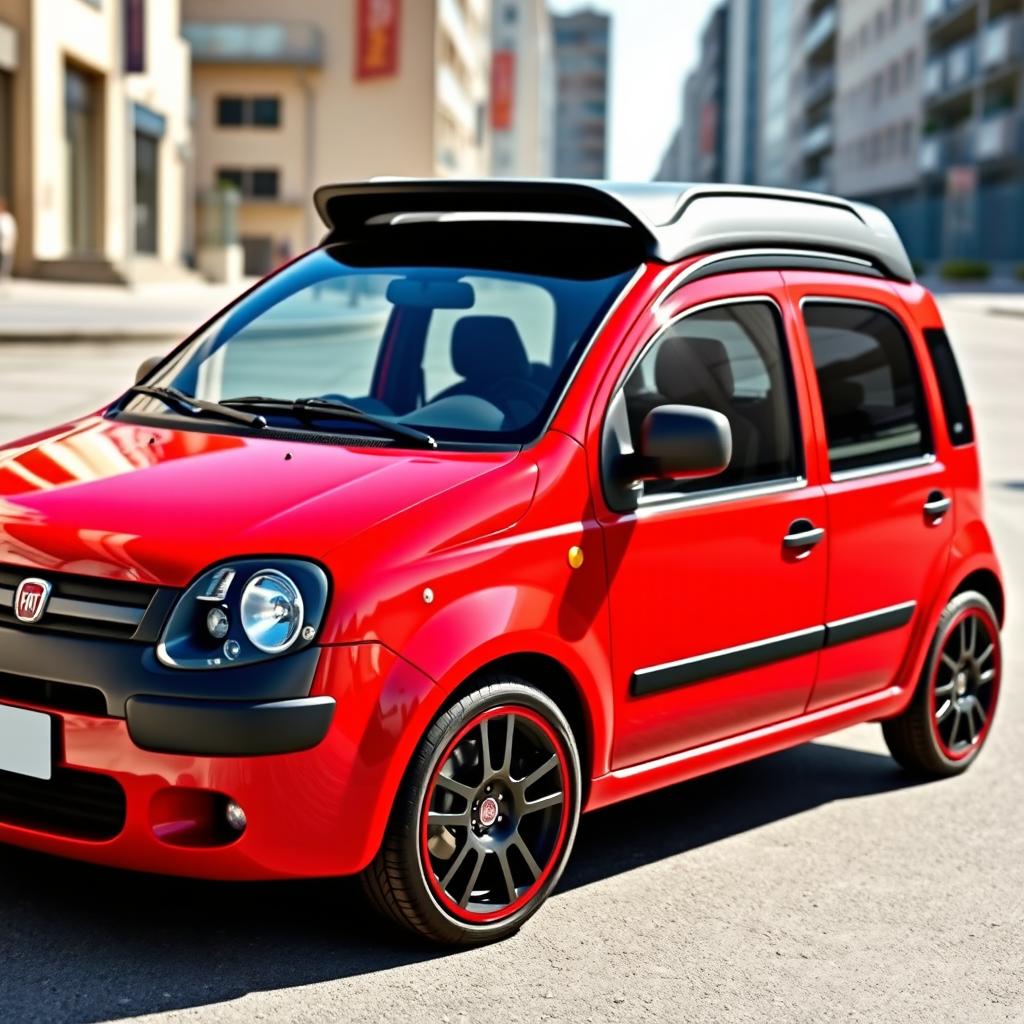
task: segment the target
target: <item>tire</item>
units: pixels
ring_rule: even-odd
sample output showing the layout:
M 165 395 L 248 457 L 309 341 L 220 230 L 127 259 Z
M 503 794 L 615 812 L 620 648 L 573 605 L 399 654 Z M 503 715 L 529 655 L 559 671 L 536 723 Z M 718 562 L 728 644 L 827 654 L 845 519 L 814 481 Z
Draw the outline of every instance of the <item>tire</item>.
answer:
M 989 601 L 982 594 L 968 590 L 953 597 L 941 614 L 914 697 L 904 713 L 882 723 L 884 738 L 893 757 L 909 772 L 923 778 L 945 778 L 963 773 L 978 756 L 990 732 L 998 700 L 1002 666 L 1002 655 L 998 619 Z
M 482 677 L 479 687 L 443 712 L 423 739 L 401 785 L 380 851 L 361 877 L 369 899 L 385 917 L 432 943 L 463 946 L 497 941 L 513 934 L 536 912 L 557 883 L 572 849 L 580 812 L 581 775 L 578 749 L 573 733 L 560 709 L 546 696 L 515 676 Z

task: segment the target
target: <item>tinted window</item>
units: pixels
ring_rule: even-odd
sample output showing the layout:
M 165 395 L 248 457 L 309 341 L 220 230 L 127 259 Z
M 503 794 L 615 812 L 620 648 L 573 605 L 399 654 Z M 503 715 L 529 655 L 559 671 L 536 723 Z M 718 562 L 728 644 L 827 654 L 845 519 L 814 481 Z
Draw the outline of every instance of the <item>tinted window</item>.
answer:
M 728 469 L 722 475 L 694 481 L 656 481 L 645 485 L 645 493 L 690 492 L 798 477 L 802 469 L 797 436 L 791 372 L 787 361 L 781 325 L 774 307 L 766 303 L 741 303 L 697 312 L 673 324 L 661 334 L 629 376 L 624 387 L 633 448 L 639 450 L 643 421 L 652 408 L 665 404 L 691 405 L 714 409 L 728 418 L 733 436 L 733 456 Z
M 244 123 L 244 100 L 237 97 L 220 97 L 217 102 L 217 123 L 221 126 L 238 126 Z
M 265 198 L 277 198 L 279 189 L 278 182 L 278 172 L 274 170 L 257 170 L 252 172 L 251 183 L 251 196 Z
M 258 97 L 252 100 L 252 123 L 257 126 L 266 127 L 277 127 L 280 122 L 279 100 L 274 97 Z
M 893 462 L 923 455 L 929 450 L 930 440 L 920 380 L 908 338 L 893 316 L 874 308 L 833 304 L 806 304 L 804 311 L 825 417 L 831 467 L 834 472 Z
M 924 332 L 939 387 L 946 422 L 951 442 L 958 446 L 972 443 L 974 439 L 973 428 L 965 389 L 948 336 L 943 329 L 929 329 Z

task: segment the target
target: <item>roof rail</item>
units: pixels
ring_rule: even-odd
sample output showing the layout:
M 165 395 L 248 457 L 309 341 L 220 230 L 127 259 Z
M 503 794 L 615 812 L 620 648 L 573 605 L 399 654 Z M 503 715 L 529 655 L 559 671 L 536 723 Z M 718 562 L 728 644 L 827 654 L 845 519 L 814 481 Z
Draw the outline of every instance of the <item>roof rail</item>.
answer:
M 423 179 L 381 178 L 368 181 L 321 186 L 314 195 L 317 209 L 334 240 L 359 236 L 376 227 L 428 220 L 584 220 L 620 224 L 641 238 L 650 257 L 668 262 L 706 253 L 755 248 L 815 250 L 865 259 L 887 276 L 905 281 L 914 281 L 914 270 L 890 218 L 875 207 L 824 194 L 738 185 L 650 183 L 643 184 L 541 179 Z

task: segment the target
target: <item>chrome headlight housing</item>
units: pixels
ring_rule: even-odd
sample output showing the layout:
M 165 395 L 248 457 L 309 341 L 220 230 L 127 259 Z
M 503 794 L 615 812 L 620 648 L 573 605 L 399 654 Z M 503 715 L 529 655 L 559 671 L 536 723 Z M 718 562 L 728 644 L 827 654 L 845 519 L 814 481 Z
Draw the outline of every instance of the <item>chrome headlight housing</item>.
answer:
M 325 572 L 316 564 L 296 559 L 276 558 L 259 559 L 243 558 L 217 565 L 200 575 L 180 596 L 167 622 L 157 648 L 157 659 L 166 666 L 184 669 L 226 668 L 257 662 L 309 646 L 315 640 L 326 609 L 329 586 Z

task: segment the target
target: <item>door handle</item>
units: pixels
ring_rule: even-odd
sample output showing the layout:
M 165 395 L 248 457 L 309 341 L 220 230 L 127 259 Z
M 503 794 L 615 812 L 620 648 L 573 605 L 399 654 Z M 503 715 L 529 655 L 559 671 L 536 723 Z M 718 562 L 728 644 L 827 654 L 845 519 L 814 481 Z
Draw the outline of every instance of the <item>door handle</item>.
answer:
M 940 491 L 934 489 L 928 496 L 923 508 L 925 515 L 931 517 L 940 517 L 950 510 L 952 506 L 952 500 Z
M 800 548 L 811 547 L 819 543 L 825 537 L 825 528 L 816 527 L 809 519 L 798 519 L 791 523 L 786 534 L 783 539 L 783 545 L 788 548 Z

